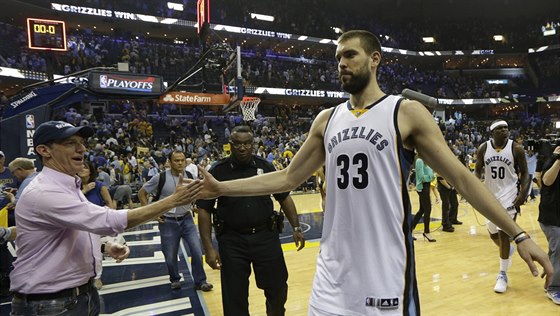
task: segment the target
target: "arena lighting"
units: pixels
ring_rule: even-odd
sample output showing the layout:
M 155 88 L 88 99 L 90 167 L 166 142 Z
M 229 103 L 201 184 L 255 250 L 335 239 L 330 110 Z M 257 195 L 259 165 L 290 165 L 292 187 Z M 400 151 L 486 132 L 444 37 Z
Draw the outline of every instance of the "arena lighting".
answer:
M 504 40 L 504 39 L 503 35 L 494 35 L 493 37 L 494 41 L 498 41 L 499 42 Z
M 426 43 L 434 43 L 435 41 L 434 37 L 423 37 L 422 40 Z
M 273 22 L 275 18 L 274 17 L 274 16 L 260 14 L 254 13 L 250 13 L 251 18 L 254 19 L 266 21 Z
M 555 127 L 556 129 L 560 129 L 560 121 L 556 121 L 555 123 Z
M 183 4 L 171 2 L 167 2 L 167 6 L 170 10 L 171 9 L 178 11 L 183 11 L 184 9 Z
M 162 20 L 159 22 L 162 24 L 176 24 L 178 21 L 178 19 L 170 18 L 166 18 Z

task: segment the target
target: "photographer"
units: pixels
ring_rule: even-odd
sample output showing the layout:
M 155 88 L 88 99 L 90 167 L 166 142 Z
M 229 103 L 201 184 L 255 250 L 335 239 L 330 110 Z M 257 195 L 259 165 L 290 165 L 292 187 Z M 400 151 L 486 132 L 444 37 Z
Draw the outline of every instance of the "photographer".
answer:
M 539 216 L 538 220 L 543 231 L 548 241 L 549 249 L 549 256 L 554 268 L 554 274 L 551 282 L 546 290 L 549 298 L 556 304 L 560 304 L 560 180 L 558 176 L 560 169 L 560 146 L 556 146 L 554 151 L 551 156 L 547 159 L 543 166 L 542 173 L 541 200 L 539 206 Z

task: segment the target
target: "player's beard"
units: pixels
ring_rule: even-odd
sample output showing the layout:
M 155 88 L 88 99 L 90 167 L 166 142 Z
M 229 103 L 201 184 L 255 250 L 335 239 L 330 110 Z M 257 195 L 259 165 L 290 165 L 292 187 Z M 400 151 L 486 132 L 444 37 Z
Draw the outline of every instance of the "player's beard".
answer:
M 342 72 L 339 74 L 339 78 L 343 90 L 351 94 L 357 94 L 361 92 L 366 88 L 369 83 L 371 79 L 371 73 L 368 71 L 367 66 L 360 68 L 357 72 L 351 73 Z M 342 78 L 343 75 L 350 75 L 350 77 L 346 82 Z

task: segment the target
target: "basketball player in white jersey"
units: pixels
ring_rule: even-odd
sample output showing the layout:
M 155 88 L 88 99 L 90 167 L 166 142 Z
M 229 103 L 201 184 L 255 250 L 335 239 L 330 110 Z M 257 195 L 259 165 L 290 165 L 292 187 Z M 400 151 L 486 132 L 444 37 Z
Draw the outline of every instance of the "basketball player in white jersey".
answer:
M 484 182 L 486 186 L 494 195 L 505 209 L 510 217 L 515 220 L 520 207 L 526 199 L 530 183 L 524 148 L 510 139 L 508 125 L 504 120 L 495 120 L 490 127 L 492 135 L 491 139 L 480 145 L 477 154 L 475 173 L 478 178 L 482 180 L 482 173 L 484 169 Z M 513 252 L 509 236 L 496 224 L 488 219 L 487 226 L 491 239 L 499 246 L 500 269 L 494 289 L 495 293 L 504 293 L 507 289 L 508 280 L 507 271 L 511 263 L 511 256 Z
M 350 100 L 330 109 L 323 110 L 315 119 L 305 142 L 286 169 L 249 178 L 218 183 L 207 171 L 202 169 L 204 188 L 200 198 L 213 198 L 220 195 L 235 196 L 261 195 L 292 190 L 307 179 L 324 164 L 326 168 L 326 206 L 320 250 L 309 306 L 309 315 L 420 315 L 420 310 L 415 271 L 415 262 L 411 228 L 411 210 L 406 181 L 415 149 L 442 176 L 457 185 L 457 190 L 478 209 L 512 237 L 523 231 L 507 214 L 495 197 L 460 163 L 449 149 L 432 116 L 421 103 L 386 94 L 378 86 L 376 73 L 381 61 L 381 46 L 376 36 L 366 31 L 348 31 L 339 38 L 336 51 L 340 81 L 344 90 L 350 93 Z M 526 234 L 521 233 L 523 239 L 518 245 L 518 251 L 526 261 L 534 275 L 539 275 L 533 260 L 538 261 L 544 268 L 543 276 L 552 274 L 552 267 L 548 257 Z

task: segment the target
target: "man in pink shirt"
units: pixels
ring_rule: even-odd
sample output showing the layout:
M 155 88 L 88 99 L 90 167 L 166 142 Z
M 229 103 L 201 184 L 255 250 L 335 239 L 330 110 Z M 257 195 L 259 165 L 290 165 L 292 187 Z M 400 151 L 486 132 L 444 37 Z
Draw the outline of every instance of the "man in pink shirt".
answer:
M 115 235 L 165 213 L 168 209 L 191 203 L 195 200 L 201 188 L 201 181 L 193 181 L 186 185 L 180 183 L 173 195 L 147 206 L 129 210 L 113 210 L 90 203 L 80 191 L 80 179 L 77 175 L 83 168 L 84 154 L 86 150 L 85 140 L 95 132 L 88 126 L 76 127 L 63 121 L 50 121 L 42 124 L 36 129 L 33 139 L 35 150 L 44 167 L 40 174 L 30 183 L 16 205 L 17 243 L 17 259 L 14 263 L 14 269 L 11 274 L 11 291 L 15 293 L 12 302 L 12 315 L 35 315 L 39 307 L 44 314 L 87 315 L 98 315 L 100 311 L 99 295 L 92 281 L 95 276 L 95 262 L 102 250 L 118 261 L 125 259 L 130 251 L 126 246 L 110 243 L 99 245 L 99 239 L 91 235 Z

